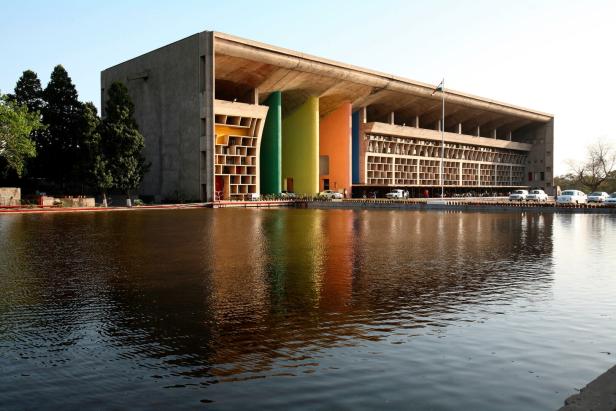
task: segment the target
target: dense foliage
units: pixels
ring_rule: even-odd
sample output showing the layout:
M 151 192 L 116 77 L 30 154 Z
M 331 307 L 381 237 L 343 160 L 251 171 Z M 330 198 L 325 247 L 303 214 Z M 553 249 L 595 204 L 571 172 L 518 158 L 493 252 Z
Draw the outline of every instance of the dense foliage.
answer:
M 37 112 L 30 112 L 26 105 L 22 105 L 4 96 L 0 95 L 0 171 L 3 175 L 12 170 L 19 176 L 23 175 L 26 159 L 36 157 L 36 150 L 34 142 L 29 138 L 32 131 L 41 129 L 42 126 Z
M 56 194 L 106 193 L 112 189 L 130 195 L 141 183 L 148 168 L 142 153 L 145 143 L 134 118 L 134 107 L 126 87 L 121 83 L 115 83 L 110 87 L 106 107 L 107 118 L 100 120 L 95 105 L 79 101 L 77 90 L 65 68 L 59 65 L 54 68 L 49 81 L 44 90 L 36 73 L 27 69 L 18 80 L 13 94 L 7 96 L 1 101 L 2 135 L 0 142 L 0 171 L 11 170 L 0 174 L 0 184 L 18 184 L 32 191 L 50 191 Z
M 119 82 L 115 82 L 109 87 L 108 98 L 105 108 L 106 116 L 102 123 L 101 132 L 101 151 L 103 159 L 107 162 L 108 169 L 113 180 L 114 186 L 129 196 L 140 184 L 149 167 L 141 153 L 145 145 L 144 136 L 139 132 L 137 124 L 134 118 L 134 106 L 129 96 L 126 86 Z
M 39 79 L 36 73 L 30 70 L 25 70 L 14 88 L 15 93 L 8 97 L 19 104 L 25 104 L 30 112 L 41 112 L 45 103 L 43 99 L 43 90 Z

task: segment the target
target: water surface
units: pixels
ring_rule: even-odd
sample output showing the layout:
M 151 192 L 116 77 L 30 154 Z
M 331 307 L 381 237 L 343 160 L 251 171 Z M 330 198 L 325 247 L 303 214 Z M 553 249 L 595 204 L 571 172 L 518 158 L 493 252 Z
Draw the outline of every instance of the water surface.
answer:
M 616 349 L 616 272 L 612 263 L 616 255 L 616 217 L 611 215 L 428 212 L 274 209 L 196 210 L 0 216 L 0 409 L 161 408 L 196 409 L 324 409 L 540 410 L 558 408 L 566 397 L 614 364 Z

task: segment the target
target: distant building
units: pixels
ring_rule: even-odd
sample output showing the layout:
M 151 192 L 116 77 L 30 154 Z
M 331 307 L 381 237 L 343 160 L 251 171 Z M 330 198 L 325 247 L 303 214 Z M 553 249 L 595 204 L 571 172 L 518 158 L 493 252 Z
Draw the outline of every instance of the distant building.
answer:
M 440 189 L 441 126 L 445 129 L 444 187 L 447 193 L 508 191 L 516 188 L 539 187 L 553 193 L 553 116 L 548 114 L 446 89 L 445 122 L 441 125 L 441 93 L 433 94 L 434 86 L 207 30 L 107 69 L 101 73 L 102 100 L 111 82 L 120 80 L 126 84 L 135 104 L 137 121 L 146 139 L 145 157 L 153 164 L 142 185 L 140 193 L 161 200 L 178 198 L 207 201 L 215 199 L 246 199 L 255 194 L 279 193 L 284 190 L 312 195 L 325 188 L 356 195 L 395 187 L 408 189 L 415 195 Z

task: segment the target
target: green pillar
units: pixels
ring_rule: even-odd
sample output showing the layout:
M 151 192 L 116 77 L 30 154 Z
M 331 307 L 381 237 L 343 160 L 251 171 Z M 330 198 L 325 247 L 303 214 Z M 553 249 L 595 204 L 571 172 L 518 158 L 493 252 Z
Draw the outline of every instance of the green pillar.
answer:
M 260 190 L 262 194 L 276 194 L 281 192 L 281 184 L 282 178 L 281 174 L 282 148 L 282 114 L 281 107 L 282 103 L 280 91 L 274 91 L 268 98 L 265 103 L 269 108 L 265 122 L 262 137 L 260 151 Z
M 282 179 L 293 179 L 293 191 L 300 194 L 315 195 L 319 190 L 319 99 L 315 97 L 309 97 L 306 102 L 282 120 Z

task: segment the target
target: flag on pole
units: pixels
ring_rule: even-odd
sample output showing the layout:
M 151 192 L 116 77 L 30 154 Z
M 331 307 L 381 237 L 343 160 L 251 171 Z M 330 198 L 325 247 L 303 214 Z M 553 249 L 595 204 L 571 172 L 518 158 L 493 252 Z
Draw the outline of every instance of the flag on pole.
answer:
M 438 91 L 444 92 L 444 78 L 439 84 L 433 91 L 431 95 L 433 95 Z

